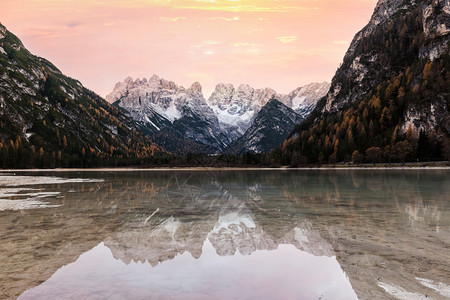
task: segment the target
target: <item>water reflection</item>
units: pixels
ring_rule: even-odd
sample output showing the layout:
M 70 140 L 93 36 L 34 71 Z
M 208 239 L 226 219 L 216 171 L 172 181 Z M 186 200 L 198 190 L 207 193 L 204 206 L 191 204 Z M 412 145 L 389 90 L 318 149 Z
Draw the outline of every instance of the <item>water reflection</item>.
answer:
M 149 289 L 135 287 L 139 281 L 161 285 L 150 290 L 163 297 L 181 297 L 191 288 L 192 298 L 214 296 L 233 297 L 221 290 L 227 284 L 242 292 L 251 291 L 252 284 L 263 286 L 283 297 L 315 299 L 337 289 L 331 283 L 339 282 L 340 294 L 352 297 L 353 289 L 360 299 L 387 298 L 387 285 L 417 295 L 443 298 L 448 281 L 450 233 L 450 171 L 379 171 L 248 171 L 208 172 L 65 173 L 56 175 L 64 177 L 104 179 L 104 182 L 73 182 L 34 186 L 44 192 L 60 192 L 62 198 L 45 198 L 52 208 L 0 212 L 0 223 L 3 228 L 0 247 L 1 277 L 7 279 L 0 283 L 0 289 L 5 297 L 16 297 L 27 289 L 39 286 L 22 295 L 33 298 L 52 291 L 61 295 L 74 295 L 75 287 L 82 286 L 86 296 L 107 295 L 114 290 L 112 282 L 127 282 L 129 296 L 139 297 Z M 96 292 L 85 285 L 84 274 L 92 274 L 99 286 L 108 287 Z M 428 288 L 416 278 L 442 283 L 444 288 L 438 291 Z M 288 277 L 298 284 L 276 289 L 277 283 L 285 282 Z M 266 277 L 264 270 L 272 270 L 276 274 Z M 106 261 L 98 266 L 89 262 L 101 261 L 101 256 Z M 174 293 L 164 294 L 169 284 Z M 117 272 L 108 273 L 109 268 L 117 268 Z M 219 273 L 227 266 L 231 268 L 227 272 Z M 221 283 L 213 282 L 211 278 L 219 278 Z M 305 264 L 316 267 L 304 269 Z M 242 274 L 233 278 L 233 272 Z M 181 270 L 193 270 L 189 274 Z M 327 281 L 330 288 L 324 290 Z M 173 285 L 185 288 L 174 289 Z
M 218 256 L 212 244 L 207 240 L 202 249 L 202 255 L 197 260 L 187 253 L 181 254 L 172 260 L 166 261 L 153 268 L 145 263 L 132 261 L 127 264 L 114 259 L 110 249 L 102 243 L 81 256 L 76 262 L 57 271 L 51 278 L 41 285 L 24 293 L 20 299 L 63 298 L 69 296 L 79 299 L 99 295 L 103 298 L 111 298 L 122 299 L 126 298 L 139 299 L 157 298 L 162 299 L 318 299 L 358 299 L 350 283 L 334 257 L 319 257 L 301 251 L 290 245 L 280 245 L 276 251 L 257 251 L 248 256 L 238 253 L 231 256 Z

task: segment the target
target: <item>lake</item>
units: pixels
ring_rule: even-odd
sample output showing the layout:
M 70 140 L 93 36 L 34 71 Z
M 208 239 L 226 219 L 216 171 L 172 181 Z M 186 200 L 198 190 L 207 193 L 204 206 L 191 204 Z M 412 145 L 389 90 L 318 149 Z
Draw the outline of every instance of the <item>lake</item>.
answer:
M 4 172 L 0 174 L 0 298 L 39 299 L 354 299 L 450 299 L 450 170 L 409 170 L 247 170 L 89 171 Z

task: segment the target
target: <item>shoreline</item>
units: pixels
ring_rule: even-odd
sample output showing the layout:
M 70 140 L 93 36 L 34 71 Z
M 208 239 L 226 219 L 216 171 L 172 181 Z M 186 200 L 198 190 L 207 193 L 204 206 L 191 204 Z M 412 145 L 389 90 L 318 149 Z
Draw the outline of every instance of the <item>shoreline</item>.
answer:
M 436 164 L 426 163 L 413 163 L 393 165 L 386 164 L 366 165 L 361 165 L 357 166 L 353 165 L 329 165 L 305 167 L 276 167 L 272 168 L 268 167 L 161 167 L 149 168 L 127 167 L 124 168 L 120 167 L 116 168 L 112 167 L 98 168 L 66 168 L 44 169 L 0 169 L 0 173 L 3 172 L 9 173 L 14 172 L 136 172 L 140 171 L 151 172 L 187 171 L 293 171 L 297 170 L 301 171 L 314 170 L 322 170 L 326 171 L 333 170 L 450 170 L 450 164 L 441 162 Z

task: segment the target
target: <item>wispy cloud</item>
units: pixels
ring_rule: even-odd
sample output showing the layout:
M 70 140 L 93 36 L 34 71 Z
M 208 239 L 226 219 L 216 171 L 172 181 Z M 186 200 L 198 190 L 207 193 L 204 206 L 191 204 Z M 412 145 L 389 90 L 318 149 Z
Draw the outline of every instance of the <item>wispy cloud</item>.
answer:
M 297 36 L 283 36 L 281 37 L 277 37 L 277 38 L 280 42 L 284 44 L 288 44 L 296 41 L 297 40 Z
M 200 42 L 190 46 L 193 48 L 200 48 L 209 47 L 222 44 L 222 42 L 221 41 L 213 40 L 207 40 Z
M 166 22 L 176 22 L 186 20 L 188 19 L 185 17 L 155 17 L 154 19 L 159 21 Z
M 372 13 L 377 0 L 168 0 L 24 0 L 0 1 L 1 21 L 6 25 L 10 25 L 17 35 L 39 55 L 56 62 L 61 69 L 104 95 L 110 92 L 115 83 L 128 75 L 143 77 L 152 72 L 183 84 L 200 80 L 205 89 L 214 89 L 216 82 L 247 82 L 257 86 L 270 86 L 278 91 L 293 89 L 301 83 L 331 79 L 355 33 L 363 27 Z
M 317 2 L 322 0 L 309 1 L 287 0 L 130 0 L 126 1 L 120 0 L 107 0 L 109 1 L 99 0 L 28 0 L 32 2 L 44 5 L 46 10 L 55 9 L 61 4 L 67 4 L 76 3 L 77 5 L 104 6 L 106 1 L 109 7 L 152 7 L 156 6 L 163 7 L 170 7 L 171 9 L 194 10 L 222 11 L 235 12 L 284 12 L 311 11 L 320 10 L 317 6 Z
M 298 1 L 290 0 L 281 1 L 275 0 L 133 0 L 131 1 L 127 1 L 127 5 L 142 6 L 168 6 L 174 9 L 188 9 L 197 10 L 220 11 L 245 12 L 293 12 L 303 10 L 318 10 L 318 7 L 310 5 L 303 1 L 303 5 L 298 5 Z M 111 1 L 116 3 L 121 1 L 115 0 Z
M 255 54 L 257 53 L 261 53 L 261 49 L 263 45 L 255 43 L 247 42 L 236 42 L 238 43 L 233 43 L 233 46 L 237 48 L 241 49 L 246 52 Z
M 260 47 L 263 45 L 259 44 L 246 42 L 236 42 L 238 43 L 233 43 L 233 46 L 239 48 L 246 47 L 250 47 L 257 48 L 255 47 Z
M 207 18 L 207 20 L 216 20 L 231 21 L 238 21 L 241 19 L 238 17 L 229 18 L 223 17 L 215 17 L 211 18 Z

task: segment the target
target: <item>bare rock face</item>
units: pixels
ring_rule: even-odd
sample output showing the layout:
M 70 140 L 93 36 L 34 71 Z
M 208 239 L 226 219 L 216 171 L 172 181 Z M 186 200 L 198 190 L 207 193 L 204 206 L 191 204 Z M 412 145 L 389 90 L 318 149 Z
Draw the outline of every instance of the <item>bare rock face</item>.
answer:
M 6 28 L 2 25 L 0 23 L 0 39 L 3 39 L 5 37 L 6 33 Z
M 106 97 L 106 100 L 113 103 L 117 102 L 119 106 L 129 111 L 131 110 L 135 110 L 145 114 L 147 109 L 152 110 L 157 110 L 163 117 L 172 122 L 181 117 L 181 107 L 185 104 L 188 97 L 186 91 L 183 87 L 179 87 L 173 82 L 160 78 L 156 75 L 154 75 L 147 80 L 145 78 L 141 81 L 138 77 L 135 81 L 131 77 L 127 77 L 123 82 L 116 83 L 114 90 Z
M 306 117 L 315 107 L 318 101 L 329 91 L 330 84 L 325 82 L 323 83 L 314 83 L 304 86 L 298 88 L 287 95 L 281 95 L 271 88 L 255 89 L 247 85 L 241 85 L 236 89 L 232 84 L 218 84 L 215 90 L 208 100 L 208 103 L 219 118 L 219 123 L 222 129 L 232 134 L 231 140 L 234 141 L 243 136 L 248 129 L 253 125 L 257 116 L 261 109 L 267 105 L 270 100 L 276 99 L 295 111 L 303 117 Z
M 441 56 L 448 48 L 448 44 L 449 40 L 448 36 L 450 32 L 450 6 L 448 1 L 442 0 L 436 0 L 432 1 L 428 1 L 422 4 L 421 8 L 422 12 L 422 16 L 423 30 L 426 42 L 421 48 L 419 54 L 420 58 L 427 58 L 432 61 Z
M 426 38 L 429 39 L 447 35 L 450 31 L 450 6 L 448 1 L 442 0 L 435 0 L 431 1 L 427 1 L 422 4 L 422 14 L 423 30 Z

